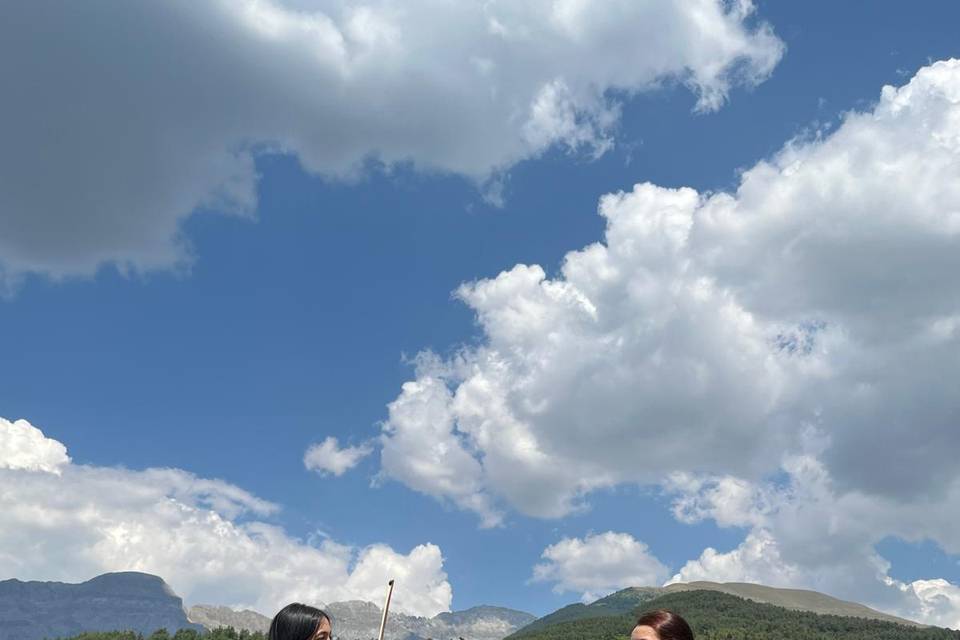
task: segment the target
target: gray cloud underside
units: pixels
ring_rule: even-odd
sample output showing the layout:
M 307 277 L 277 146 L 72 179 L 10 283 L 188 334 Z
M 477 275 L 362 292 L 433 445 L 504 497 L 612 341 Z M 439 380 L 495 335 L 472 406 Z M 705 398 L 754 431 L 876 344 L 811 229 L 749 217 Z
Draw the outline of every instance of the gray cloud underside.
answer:
M 385 163 L 408 162 L 423 170 L 459 173 L 478 182 L 556 144 L 597 154 L 610 147 L 619 111 L 612 95 L 652 90 L 669 78 L 689 85 L 702 111 L 720 107 L 732 85 L 762 82 L 778 61 L 784 48 L 767 26 L 745 27 L 750 2 L 729 7 L 717 0 L 649 3 L 564 1 L 439 3 L 406 1 L 280 3 L 270 0 L 140 3 L 99 0 L 81 3 L 28 2 L 6 7 L 0 27 L 0 62 L 5 84 L 0 129 L 0 274 L 8 288 L 29 272 L 57 278 L 92 274 L 105 263 L 133 271 L 187 268 L 193 256 L 180 224 L 198 208 L 251 217 L 257 209 L 255 155 L 270 152 L 294 154 L 308 171 L 329 176 L 356 177 L 366 157 Z

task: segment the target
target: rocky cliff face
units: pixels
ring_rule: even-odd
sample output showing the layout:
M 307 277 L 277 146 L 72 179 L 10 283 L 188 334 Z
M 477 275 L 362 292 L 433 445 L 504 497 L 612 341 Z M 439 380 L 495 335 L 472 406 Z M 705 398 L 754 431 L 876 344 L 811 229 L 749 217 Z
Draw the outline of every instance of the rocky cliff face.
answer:
M 467 640 L 500 640 L 534 620 L 534 616 L 526 613 L 504 608 L 483 606 L 453 613 L 442 613 L 432 618 L 410 616 L 391 611 L 385 635 L 392 640 L 415 640 L 431 638 L 435 640 L 447 640 L 461 637 Z M 340 640 L 370 640 L 377 637 L 382 609 L 373 603 L 362 601 L 347 601 L 321 606 L 332 618 L 334 636 Z M 237 612 L 225 607 L 199 605 L 190 609 L 190 619 L 211 629 L 221 626 L 226 626 L 253 631 L 269 629 L 270 618 L 253 612 Z
M 127 629 L 148 633 L 160 628 L 165 628 L 172 633 L 181 628 L 203 628 L 189 622 L 184 611 L 182 601 L 160 577 L 136 572 L 106 574 L 80 584 L 71 584 L 56 582 L 24 582 L 17 580 L 0 581 L 0 640 L 38 640 L 75 635 L 84 631 L 101 631 Z

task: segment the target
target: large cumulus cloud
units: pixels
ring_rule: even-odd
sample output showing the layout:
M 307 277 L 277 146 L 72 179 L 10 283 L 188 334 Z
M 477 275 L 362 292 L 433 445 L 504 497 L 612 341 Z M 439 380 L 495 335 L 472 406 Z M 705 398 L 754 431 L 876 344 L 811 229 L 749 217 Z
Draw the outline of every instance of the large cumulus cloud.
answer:
M 762 82 L 782 56 L 783 45 L 762 22 L 750 27 L 751 1 L 702 0 L 637 3 L 623 1 L 445 2 L 380 0 L 365 2 L 269 0 L 139 3 L 99 0 L 85 3 L 29 2 L 6 8 L 0 28 L 0 68 L 6 81 L 0 116 L 0 276 L 9 286 L 25 273 L 42 273 L 56 278 L 93 273 L 103 263 L 138 270 L 182 267 L 190 261 L 190 249 L 179 228 L 184 218 L 199 209 L 252 216 L 256 207 L 255 155 L 265 152 L 292 153 L 308 171 L 335 176 L 354 175 L 367 157 L 388 164 L 406 161 L 423 170 L 453 172 L 481 181 L 554 145 L 600 154 L 612 144 L 620 98 L 671 81 L 689 85 L 701 111 L 720 107 L 732 86 Z
M 838 484 L 892 497 L 941 494 L 957 473 L 952 454 L 960 444 L 956 421 L 960 404 L 951 386 L 957 372 L 960 290 L 955 275 L 960 250 L 960 61 L 944 61 L 923 69 L 903 88 L 886 87 L 873 111 L 848 114 L 834 134 L 790 142 L 779 154 L 745 172 L 736 193 L 707 194 L 646 184 L 601 198 L 599 210 L 608 222 L 604 241 L 567 254 L 559 274 L 550 279 L 538 265 L 519 265 L 492 278 L 462 285 L 457 296 L 475 311 L 484 339 L 447 359 L 422 354 L 417 377 L 391 406 L 383 437 L 384 470 L 405 482 L 430 484 L 426 475 L 459 468 L 457 490 L 431 489 L 464 504 L 475 494 L 533 515 L 558 516 L 570 512 L 590 489 L 624 481 L 655 482 L 671 471 L 725 472 L 756 478 L 777 470 L 781 451 L 799 448 L 812 427 L 826 433 L 832 444 L 822 454 Z M 397 460 L 396 447 L 416 458 L 418 434 L 446 444 L 422 462 Z
M 478 512 L 485 524 L 497 524 L 511 508 L 532 516 L 558 517 L 584 507 L 592 490 L 625 482 L 674 486 L 679 478 L 714 477 L 724 508 L 705 509 L 699 489 L 680 490 L 681 519 L 714 518 L 720 525 L 744 527 L 750 535 L 732 555 L 709 552 L 680 575 L 761 580 L 800 586 L 819 586 L 851 598 L 871 584 L 870 601 L 888 609 L 956 625 L 956 608 L 935 615 L 923 607 L 950 602 L 955 587 L 927 581 L 903 585 L 892 580 L 874 545 L 886 536 L 934 541 L 952 555 L 960 552 L 950 514 L 957 514 L 960 397 L 955 393 L 960 359 L 960 63 L 949 59 L 923 68 L 903 87 L 885 87 L 872 110 L 848 113 L 835 130 L 788 142 L 779 153 L 744 172 L 736 192 L 712 194 L 640 183 L 630 192 L 604 195 L 598 209 L 608 222 L 604 240 L 567 255 L 556 277 L 535 265 L 519 265 L 494 277 L 462 285 L 457 296 L 475 312 L 483 337 L 449 358 L 423 354 L 416 375 L 391 405 L 382 437 L 383 472 L 416 489 Z M 794 478 L 790 510 L 768 479 Z M 908 591 L 921 599 L 910 604 L 890 594 Z M 807 464 L 784 468 L 786 451 Z
M 149 469 L 140 471 L 79 465 L 70 462 L 64 446 L 25 421 L 10 422 L 0 418 L 0 512 L 4 513 L 0 534 L 0 574 L 25 579 L 81 581 L 107 571 L 137 570 L 160 575 L 190 604 L 205 602 L 252 608 L 270 615 L 290 601 L 328 602 L 355 599 L 378 601 L 388 578 L 396 578 L 405 586 L 397 596 L 397 607 L 410 613 L 429 616 L 449 609 L 453 595 L 438 546 L 424 543 L 403 554 L 381 543 L 358 549 L 326 538 L 313 545 L 294 538 L 268 519 L 279 507 L 224 481 L 202 478 L 178 469 Z

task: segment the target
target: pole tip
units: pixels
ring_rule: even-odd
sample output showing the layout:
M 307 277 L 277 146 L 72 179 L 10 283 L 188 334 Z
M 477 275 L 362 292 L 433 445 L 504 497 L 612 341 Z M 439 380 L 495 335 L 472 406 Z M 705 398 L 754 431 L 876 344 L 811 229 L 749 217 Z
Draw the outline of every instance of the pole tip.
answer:
M 393 586 L 394 584 L 394 580 L 391 579 L 388 583 L 388 586 Z

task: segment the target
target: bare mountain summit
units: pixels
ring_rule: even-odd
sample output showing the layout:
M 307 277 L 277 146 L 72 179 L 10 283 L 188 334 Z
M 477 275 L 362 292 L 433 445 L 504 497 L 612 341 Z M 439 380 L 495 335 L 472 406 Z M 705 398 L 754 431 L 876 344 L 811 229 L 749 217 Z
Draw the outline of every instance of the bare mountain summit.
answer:
M 807 590 L 779 588 L 750 583 L 720 583 L 705 581 L 696 581 L 688 583 L 675 583 L 663 588 L 666 593 L 682 591 L 699 590 L 718 591 L 753 601 L 782 607 L 788 609 L 840 616 L 861 618 L 891 622 L 911 626 L 925 626 L 916 622 L 881 612 L 858 603 L 841 600 L 819 592 Z

